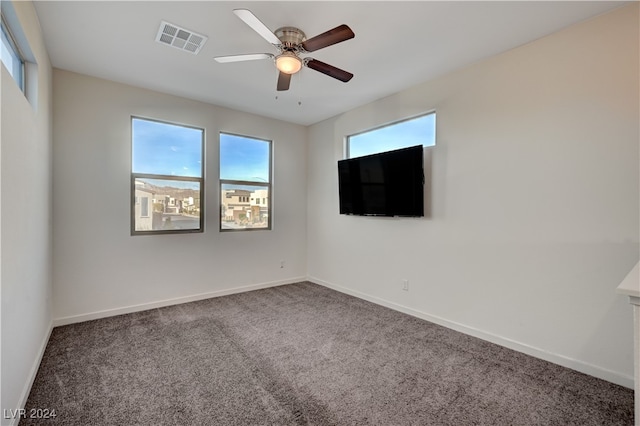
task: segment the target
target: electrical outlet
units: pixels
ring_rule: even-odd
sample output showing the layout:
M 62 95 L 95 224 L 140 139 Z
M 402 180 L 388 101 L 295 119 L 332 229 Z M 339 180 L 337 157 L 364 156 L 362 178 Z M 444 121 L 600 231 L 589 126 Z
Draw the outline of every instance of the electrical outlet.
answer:
M 407 291 L 409 290 L 409 281 L 407 279 L 403 279 L 402 282 L 402 290 Z

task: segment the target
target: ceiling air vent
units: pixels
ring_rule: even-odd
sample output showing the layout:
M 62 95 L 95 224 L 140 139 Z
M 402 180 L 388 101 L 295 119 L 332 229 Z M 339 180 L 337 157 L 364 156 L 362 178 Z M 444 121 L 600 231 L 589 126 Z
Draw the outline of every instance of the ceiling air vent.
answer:
M 209 37 L 203 35 L 197 34 L 191 31 L 162 20 L 156 38 L 157 42 L 167 45 L 195 54 L 199 53 L 199 52 Z

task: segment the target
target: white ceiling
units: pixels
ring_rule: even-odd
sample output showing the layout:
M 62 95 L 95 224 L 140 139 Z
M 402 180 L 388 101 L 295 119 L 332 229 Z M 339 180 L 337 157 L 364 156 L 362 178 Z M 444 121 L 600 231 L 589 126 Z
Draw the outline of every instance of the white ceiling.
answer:
M 614 1 L 472 2 L 383 1 L 369 2 L 333 1 L 329 2 L 291 1 L 282 2 L 206 1 L 36 1 L 35 5 L 53 67 L 59 68 L 304 125 L 314 123 L 542 37 L 570 25 L 626 4 Z M 307 55 L 354 73 L 354 79 L 344 83 L 307 68 L 293 77 L 289 92 L 276 92 L 277 71 L 271 60 L 221 64 L 213 60 L 215 56 L 250 53 L 276 53 L 274 48 L 231 12 L 235 8 L 248 8 L 273 31 L 282 26 L 294 26 L 303 30 L 309 38 L 344 23 L 353 28 L 355 38 Z M 195 55 L 155 42 L 155 37 L 162 20 L 210 37 L 199 54 Z

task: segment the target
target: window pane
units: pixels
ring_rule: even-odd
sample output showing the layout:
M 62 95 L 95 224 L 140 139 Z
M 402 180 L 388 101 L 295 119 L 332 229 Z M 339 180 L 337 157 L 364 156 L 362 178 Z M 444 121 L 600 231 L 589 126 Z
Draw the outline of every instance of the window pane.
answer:
M 348 137 L 348 157 L 351 158 L 383 152 L 417 145 L 430 146 L 435 146 L 435 113 L 431 113 L 426 115 L 392 124 L 390 125 Z
M 2 42 L 0 56 L 2 61 L 13 78 L 21 89 L 23 91 L 23 64 L 24 62 L 18 52 L 12 38 L 11 38 L 3 20 L 2 19 L 1 30 L 1 36 Z
M 221 186 L 221 229 L 265 229 L 269 228 L 269 202 L 270 198 L 268 186 L 258 185 L 236 185 L 223 183 Z
M 158 174 L 163 175 L 193 177 L 202 177 L 203 140 L 204 130 L 159 122 L 133 118 L 132 123 L 132 173 Z
M 270 176 L 270 142 L 263 140 L 240 136 L 220 133 L 220 178 L 227 180 L 237 180 L 248 181 L 269 182 Z
M 193 181 L 159 179 L 136 178 L 135 183 L 135 205 L 134 218 L 136 231 L 194 230 L 200 229 L 201 207 L 201 182 Z
M 149 215 L 149 197 L 142 197 L 141 200 L 141 212 L 140 216 L 143 218 L 148 217 Z

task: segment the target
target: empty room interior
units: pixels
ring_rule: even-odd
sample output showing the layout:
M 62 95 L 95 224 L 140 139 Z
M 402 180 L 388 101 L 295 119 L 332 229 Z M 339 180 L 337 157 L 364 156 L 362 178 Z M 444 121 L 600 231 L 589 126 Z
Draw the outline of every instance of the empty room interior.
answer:
M 640 8 L 636 1 L 501 2 L 93 1 L 2 1 L 0 200 L 1 396 L 2 424 L 76 424 L 634 424 L 638 416 L 640 293 L 637 271 L 640 254 Z

